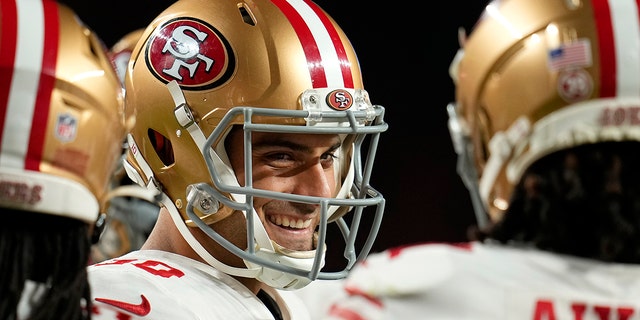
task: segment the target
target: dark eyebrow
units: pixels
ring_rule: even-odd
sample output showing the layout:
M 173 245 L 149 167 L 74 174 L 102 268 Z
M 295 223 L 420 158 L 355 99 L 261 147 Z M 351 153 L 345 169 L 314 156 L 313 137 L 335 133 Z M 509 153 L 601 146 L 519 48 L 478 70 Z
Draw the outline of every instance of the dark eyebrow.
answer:
M 277 137 L 269 137 L 261 140 L 257 142 L 252 145 L 252 149 L 256 150 L 257 149 L 269 147 L 283 147 L 299 152 L 304 152 L 308 153 L 311 152 L 311 148 L 306 145 L 298 143 L 276 136 Z M 338 141 L 330 147 L 329 147 L 328 151 L 333 151 L 337 149 L 342 145 L 341 141 Z

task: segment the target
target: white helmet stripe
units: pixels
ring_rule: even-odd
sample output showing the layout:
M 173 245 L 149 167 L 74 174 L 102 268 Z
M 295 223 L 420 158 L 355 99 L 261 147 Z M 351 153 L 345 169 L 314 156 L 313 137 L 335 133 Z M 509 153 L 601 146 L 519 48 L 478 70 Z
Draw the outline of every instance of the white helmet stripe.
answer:
M 601 97 L 630 95 L 637 96 L 640 92 L 640 56 L 637 52 L 640 47 L 639 0 L 596 0 L 593 5 L 599 9 L 595 11 L 596 15 L 601 15 L 597 20 L 601 59 Z
M 54 75 L 57 56 L 58 35 L 59 31 L 56 3 L 27 0 L 17 0 L 16 5 L 16 32 L 14 72 L 10 81 L 6 112 L 3 119 L 2 140 L 0 158 L 0 164 L 5 167 L 23 168 L 37 170 L 41 151 L 44 140 L 50 101 L 51 87 L 55 85 L 55 80 L 51 78 L 41 77 L 41 70 L 47 70 Z M 14 48 L 2 48 L 3 56 L 10 54 L 6 51 Z M 33 166 L 26 161 L 31 158 L 35 160 Z M 24 119 L 24 121 L 6 121 L 6 119 Z M 30 157 L 26 153 L 32 153 L 34 158 Z M 49 45 L 54 47 L 44 47 Z
M 271 0 L 288 18 L 295 30 L 305 51 L 309 67 L 311 79 L 314 88 L 334 87 L 354 88 L 353 79 L 347 55 L 337 32 L 327 16 L 316 5 L 309 1 L 287 0 Z M 339 66 L 339 68 L 330 68 L 330 66 Z

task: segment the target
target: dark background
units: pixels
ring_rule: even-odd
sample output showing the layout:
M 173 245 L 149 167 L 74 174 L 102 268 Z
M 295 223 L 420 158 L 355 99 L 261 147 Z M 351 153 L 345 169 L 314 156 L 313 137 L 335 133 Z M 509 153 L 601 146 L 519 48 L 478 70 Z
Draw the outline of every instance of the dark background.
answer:
M 365 86 L 373 102 L 385 107 L 389 130 L 382 136 L 371 185 L 384 194 L 387 201 L 383 225 L 372 251 L 378 251 L 393 246 L 425 241 L 466 241 L 466 228 L 475 222 L 468 193 L 456 172 L 456 158 L 447 128 L 446 105 L 454 99 L 454 86 L 448 74 L 448 67 L 458 48 L 458 28 L 471 29 L 487 2 L 483 0 L 457 0 L 416 2 L 317 0 L 317 4 L 324 8 L 341 26 L 350 39 L 360 60 Z M 115 0 L 107 1 L 63 0 L 72 7 L 86 24 L 98 33 L 108 47 L 128 32 L 145 26 L 173 0 Z

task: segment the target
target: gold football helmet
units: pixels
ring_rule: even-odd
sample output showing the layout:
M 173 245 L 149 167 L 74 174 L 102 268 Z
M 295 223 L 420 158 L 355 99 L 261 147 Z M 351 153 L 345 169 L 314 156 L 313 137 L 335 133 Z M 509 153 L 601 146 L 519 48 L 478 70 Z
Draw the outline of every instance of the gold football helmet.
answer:
M 291 289 L 302 287 L 315 278 L 337 278 L 346 276 L 345 270 L 367 254 L 377 233 L 384 206 L 384 197 L 368 184 L 379 137 L 388 128 L 383 120 L 384 108 L 371 104 L 363 85 L 357 57 L 348 39 L 336 22 L 312 2 L 299 0 L 283 1 L 250 0 L 242 1 L 180 0 L 170 6 L 148 26 L 133 53 L 125 79 L 125 109 L 128 116 L 135 117 L 135 126 L 129 135 L 128 172 L 131 179 L 148 188 L 162 193 L 162 205 L 168 209 L 181 233 L 199 255 L 210 264 L 232 275 L 256 278 L 274 287 Z M 340 134 L 345 141 L 336 165 L 340 183 L 333 198 L 314 197 L 255 189 L 250 175 L 240 184 L 228 161 L 223 141 L 230 128 L 237 125 L 245 127 L 245 167 L 251 168 L 250 132 L 331 133 Z M 271 241 L 253 208 L 253 196 L 319 204 L 323 209 L 316 251 L 300 252 L 286 249 Z M 344 271 L 320 272 L 324 262 L 327 222 L 337 222 L 347 244 L 343 255 L 349 260 Z M 244 212 L 248 231 L 249 248 L 238 248 L 209 227 L 237 210 Z M 190 233 L 187 226 L 200 228 L 213 239 L 245 261 L 246 268 L 235 268 L 222 263 L 206 252 Z M 361 251 L 353 247 L 364 207 L 375 207 L 374 224 Z M 350 209 L 353 215 L 349 226 L 342 216 Z
M 120 79 L 124 86 L 124 79 L 126 72 L 127 65 L 130 59 L 131 54 L 134 48 L 141 36 L 145 29 L 141 28 L 142 29 L 137 29 L 127 33 L 121 38 L 110 48 L 109 53 L 110 56 L 114 65 L 114 67 Z
M 132 187 L 121 162 L 114 173 L 111 195 L 108 210 L 101 221 L 98 240 L 92 247 L 91 256 L 93 262 L 99 262 L 120 256 L 134 250 L 140 249 L 155 224 L 159 208 L 148 195 L 140 194 L 142 188 L 136 185 Z M 145 29 L 137 29 L 126 34 L 113 45 L 108 53 L 123 87 L 126 69 L 132 51 L 140 37 Z M 126 141 L 122 143 L 122 152 L 125 153 L 127 149 Z
M 502 0 L 489 3 L 468 38 L 461 33 L 461 47 L 452 64 L 450 71 L 456 85 L 456 101 L 448 106 L 450 118 L 449 125 L 456 151 L 459 155 L 458 169 L 471 193 L 479 224 L 500 220 L 508 206 L 514 188 L 529 165 L 542 157 L 555 151 L 580 145 L 607 141 L 640 140 L 640 32 L 637 1 L 555 0 L 530 1 L 522 0 Z
M 112 173 L 121 157 L 122 145 L 126 132 L 122 107 L 123 99 L 120 84 L 110 62 L 103 42 L 67 7 L 52 1 L 17 0 L 8 2 L 2 9 L 2 39 L 0 43 L 2 78 L 0 100 L 1 109 L 0 172 L 0 206 L 63 216 L 82 220 L 93 226 L 100 212 L 105 211 Z

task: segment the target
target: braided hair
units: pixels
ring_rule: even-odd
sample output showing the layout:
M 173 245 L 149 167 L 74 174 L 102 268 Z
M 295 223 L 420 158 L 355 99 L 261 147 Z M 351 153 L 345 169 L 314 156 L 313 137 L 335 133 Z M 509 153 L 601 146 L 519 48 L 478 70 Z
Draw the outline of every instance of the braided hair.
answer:
M 553 153 L 535 162 L 526 172 L 514 191 L 509 208 L 506 212 L 503 219 L 483 230 L 477 230 L 470 235 L 473 240 L 493 239 L 503 243 L 516 243 L 532 245 L 540 249 L 603 261 L 625 263 L 640 263 L 640 167 L 639 142 L 606 142 L 595 144 L 585 145 Z
M 90 319 L 90 291 L 86 270 L 90 252 L 89 226 L 83 221 L 60 216 L 8 209 L 3 209 L 3 216 L 13 216 L 15 223 L 0 223 L 0 319 L 17 319 L 20 299 L 27 303 L 30 311 L 29 319 Z

